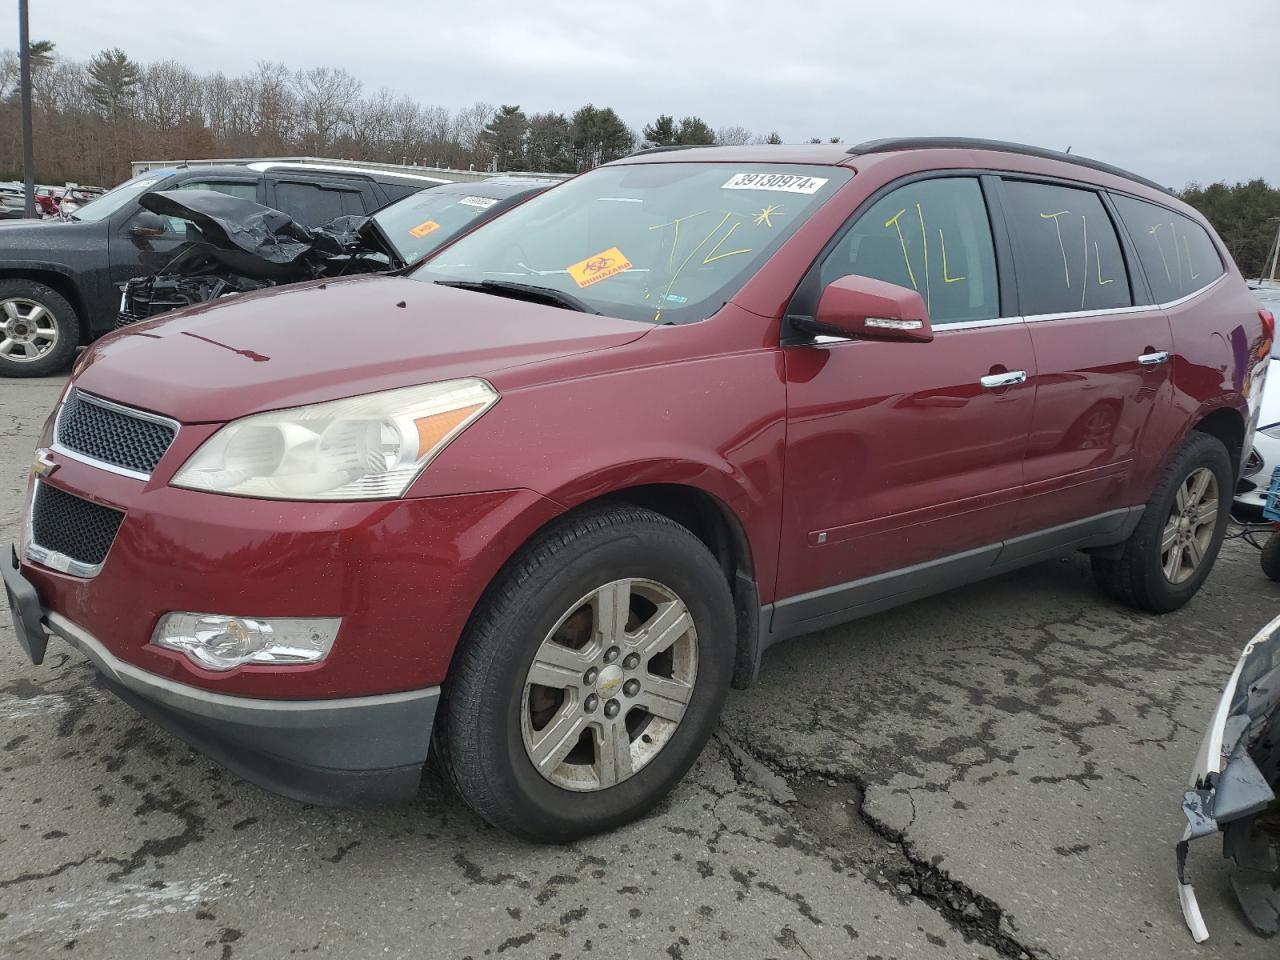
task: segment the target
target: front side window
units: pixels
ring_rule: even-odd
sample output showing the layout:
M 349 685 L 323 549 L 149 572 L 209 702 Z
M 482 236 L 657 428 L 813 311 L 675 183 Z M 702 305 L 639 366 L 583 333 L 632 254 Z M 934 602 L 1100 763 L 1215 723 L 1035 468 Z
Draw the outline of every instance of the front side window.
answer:
M 1094 191 L 1026 181 L 1004 181 L 1005 215 L 1013 242 L 1021 313 L 1027 316 L 1095 311 L 1131 306 L 1132 300 L 1124 260 L 1115 228 L 1099 196 Z
M 722 307 L 796 229 L 854 175 L 843 167 L 769 163 L 708 163 L 664 162 L 601 167 L 534 198 L 453 243 L 411 275 L 419 281 L 476 283 L 496 281 L 549 288 L 605 315 L 655 323 L 688 323 L 708 318 Z
M 1216 247 L 1204 229 L 1189 218 L 1157 205 L 1121 195 L 1113 195 L 1113 200 L 1137 251 L 1138 258 L 1146 275 L 1156 303 L 1165 303 L 1179 299 L 1202 288 L 1223 274 L 1224 268 Z
M 208 190 L 250 201 L 257 201 L 257 184 L 253 182 L 245 182 L 191 181 L 182 184 L 178 189 L 183 190 Z
M 845 275 L 857 274 L 917 290 L 925 301 L 932 325 L 997 318 L 1000 314 L 996 264 L 990 227 L 981 187 L 974 177 L 949 177 L 911 183 L 887 194 L 862 214 L 821 265 L 821 287 Z

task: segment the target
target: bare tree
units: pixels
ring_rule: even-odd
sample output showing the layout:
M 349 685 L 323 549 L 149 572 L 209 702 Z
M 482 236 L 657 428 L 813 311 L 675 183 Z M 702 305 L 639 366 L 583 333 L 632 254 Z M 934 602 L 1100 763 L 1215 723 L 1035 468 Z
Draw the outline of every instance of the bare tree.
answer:
M 715 134 L 716 143 L 723 145 L 746 145 L 754 142 L 754 134 L 746 127 L 735 125 L 718 127 Z
M 331 146 L 361 91 L 361 82 L 342 68 L 315 67 L 308 70 L 294 72 L 291 79 L 296 100 L 300 139 L 305 151 L 320 156 Z

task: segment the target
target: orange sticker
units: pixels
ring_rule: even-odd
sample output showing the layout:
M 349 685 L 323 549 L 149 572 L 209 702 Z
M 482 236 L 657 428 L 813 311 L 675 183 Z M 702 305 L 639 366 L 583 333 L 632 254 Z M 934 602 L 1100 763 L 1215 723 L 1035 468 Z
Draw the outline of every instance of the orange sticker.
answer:
M 625 271 L 633 266 L 617 247 L 607 250 L 565 268 L 578 286 L 584 288 Z
M 416 238 L 421 238 L 426 236 L 440 228 L 440 223 L 430 220 L 410 229 L 409 233 Z

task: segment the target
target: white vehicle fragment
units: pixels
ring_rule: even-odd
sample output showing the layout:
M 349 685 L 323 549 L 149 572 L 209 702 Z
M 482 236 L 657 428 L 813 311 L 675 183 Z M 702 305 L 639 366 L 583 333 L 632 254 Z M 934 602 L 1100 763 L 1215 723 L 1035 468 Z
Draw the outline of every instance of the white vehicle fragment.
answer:
M 1190 840 L 1220 832 L 1223 836 L 1223 856 L 1235 863 L 1230 882 L 1248 922 L 1260 934 L 1271 937 L 1280 931 L 1280 863 L 1277 858 L 1280 831 L 1262 822 L 1268 812 L 1274 813 L 1280 782 L 1280 616 L 1269 623 L 1247 644 L 1216 707 L 1192 771 L 1190 789 L 1185 793 L 1182 805 L 1188 823 L 1177 849 L 1179 897 L 1184 917 L 1196 943 L 1210 938 L 1188 875 L 1186 861 Z

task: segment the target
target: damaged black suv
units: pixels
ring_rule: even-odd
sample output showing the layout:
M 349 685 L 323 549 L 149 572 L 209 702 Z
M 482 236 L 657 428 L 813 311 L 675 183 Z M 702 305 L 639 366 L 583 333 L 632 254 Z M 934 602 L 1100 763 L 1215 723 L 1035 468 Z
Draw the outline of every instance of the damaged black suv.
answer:
M 367 215 L 396 200 L 450 181 L 421 175 L 318 164 L 266 161 L 250 163 L 154 170 L 140 174 L 63 218 L 0 222 L 0 376 L 29 377 L 53 374 L 68 367 L 78 347 L 113 329 L 125 281 L 158 270 L 173 259 L 187 241 L 184 223 L 144 210 L 137 201 L 151 191 L 211 190 L 278 208 L 303 226 L 314 227 L 343 215 Z

